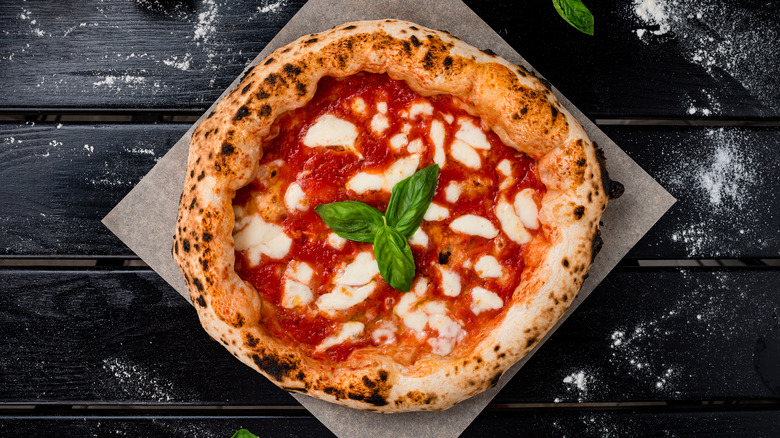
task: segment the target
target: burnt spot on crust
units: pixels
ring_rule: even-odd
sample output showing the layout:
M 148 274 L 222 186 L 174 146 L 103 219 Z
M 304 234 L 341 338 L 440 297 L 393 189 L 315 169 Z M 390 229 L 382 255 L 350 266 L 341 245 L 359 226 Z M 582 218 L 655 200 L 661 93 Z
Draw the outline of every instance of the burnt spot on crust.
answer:
M 250 357 L 258 367 L 277 381 L 281 381 L 286 376 L 292 375 L 298 368 L 298 363 L 292 355 L 285 357 L 270 354 L 266 351 L 264 351 L 259 354 L 254 354 Z
M 517 121 L 521 119 L 521 115 L 516 112 L 512 114 L 512 120 Z
M 480 51 L 488 55 L 493 57 L 497 56 L 496 53 L 489 49 L 481 49 Z
M 389 376 L 388 372 L 384 370 L 380 370 L 378 373 L 378 375 L 381 381 L 383 382 L 387 381 L 387 380 Z
M 364 375 L 362 378 L 363 384 L 368 388 L 375 388 L 377 384 L 366 376 Z
M 186 253 L 190 251 L 190 243 L 188 239 L 182 239 L 182 247 Z M 193 201 L 195 201 L 194 198 Z
M 522 115 L 525 115 L 528 111 L 528 109 L 525 105 L 520 111 L 521 116 Z
M 257 114 L 261 117 L 267 117 L 271 115 L 272 109 L 268 104 L 261 106 Z
M 411 44 L 415 46 L 416 47 L 420 47 L 418 46 L 422 45 L 421 41 L 414 35 L 413 34 L 410 38 Z
M 298 96 L 303 96 L 305 95 L 307 90 L 306 87 L 305 83 L 301 82 L 297 82 L 296 85 L 296 92 Z
M 280 76 L 274 73 L 270 73 L 264 80 L 264 82 L 272 88 L 278 83 L 281 83 L 282 79 Z
M 498 373 L 490 380 L 490 384 L 489 385 L 491 388 L 497 385 L 502 375 L 502 373 Z
M 226 141 L 225 143 L 224 141 L 221 150 L 221 154 L 227 156 L 228 156 L 233 154 L 235 150 L 234 146 Z
M 205 177 L 205 171 L 200 171 L 202 172 L 198 175 L 197 180 L 200 181 Z M 194 199 L 193 200 L 194 202 Z
M 551 104 L 550 107 L 553 120 L 554 119 L 558 117 L 559 112 L 555 106 Z
M 248 115 L 249 115 L 249 109 L 244 105 L 242 105 L 237 111 L 233 118 L 234 121 L 237 121 Z M 216 129 L 215 132 L 216 134 Z
M 311 38 L 309 39 L 304 41 L 304 44 L 308 45 L 316 42 L 319 40 L 316 38 Z
M 562 265 L 565 267 L 568 267 L 569 266 L 569 262 L 567 258 L 564 258 L 562 261 Z
M 436 394 L 426 394 L 420 391 L 411 391 L 406 394 L 406 398 L 414 405 L 418 405 L 429 404 L 433 403 L 437 398 Z
M 206 307 L 207 304 L 202 294 L 196 299 L 196 303 L 202 307 Z
M 207 117 L 207 119 L 210 118 L 215 115 L 215 111 L 212 111 Z
M 582 218 L 584 214 L 585 208 L 584 206 L 578 206 L 574 209 L 573 213 L 575 218 L 578 220 Z
M 241 90 L 241 95 L 246 94 L 246 92 L 248 92 L 252 85 L 253 84 L 249 83 Z
M 203 242 L 209 242 L 213 238 L 212 234 L 205 232 L 202 234 L 202 238 Z
M 500 349 L 501 348 L 500 345 L 497 345 L 492 349 L 496 352 L 498 352 Z
M 192 279 L 192 283 L 198 290 L 202 292 L 204 289 L 204 287 L 200 280 L 196 277 L 193 277 Z
M 451 56 L 448 56 L 444 58 L 443 63 L 444 67 L 448 69 L 451 68 L 452 64 L 453 64 L 453 60 Z
M 259 340 L 250 333 L 247 333 L 244 338 L 244 343 L 247 347 L 251 348 L 255 348 L 258 344 Z
M 532 346 L 537 342 L 537 338 L 535 336 L 531 336 L 533 337 L 528 338 L 526 342 L 526 348 L 530 348 Z M 557 305 L 557 302 L 556 303 Z
M 294 65 L 289 63 L 288 63 L 283 66 L 283 70 L 286 76 L 290 77 L 288 78 L 293 78 L 301 74 L 302 71 L 300 67 Z
M 356 26 L 354 25 L 349 25 L 342 28 L 345 30 L 351 30 L 356 28 Z
M 596 152 L 596 155 L 600 170 L 602 183 L 605 191 L 608 195 L 610 199 L 617 199 L 624 193 L 625 189 L 622 183 L 610 179 L 606 164 L 606 158 L 603 151 L 596 142 L 592 142 Z
M 257 98 L 262 100 L 270 97 L 270 94 L 263 89 L 260 89 L 255 95 Z
M 603 240 L 599 229 L 597 229 L 592 244 L 591 262 L 592 262 L 600 251 L 603 246 Z
M 412 30 L 416 31 L 419 30 L 416 26 L 410 26 L 409 28 Z
M 197 198 L 193 198 L 188 208 L 190 210 L 192 210 L 197 204 Z M 189 251 L 189 241 L 188 243 L 187 241 L 185 250 L 188 251 Z M 204 173 L 203 171 L 202 174 Z M 199 179 L 200 181 L 200 176 Z M 184 246 L 184 241 L 183 244 Z
M 209 267 L 209 263 L 207 259 L 200 259 L 202 269 L 204 272 L 208 271 Z

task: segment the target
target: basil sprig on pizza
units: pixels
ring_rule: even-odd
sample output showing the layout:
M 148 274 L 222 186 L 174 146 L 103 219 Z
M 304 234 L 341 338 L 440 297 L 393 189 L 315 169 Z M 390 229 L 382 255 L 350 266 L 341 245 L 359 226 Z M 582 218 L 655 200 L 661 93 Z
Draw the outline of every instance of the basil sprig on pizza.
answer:
M 419 227 L 433 198 L 438 179 L 439 167 L 434 164 L 401 181 L 393 187 L 387 209 L 384 215 L 376 209 L 359 201 L 345 201 L 318 205 L 314 210 L 339 237 L 360 242 L 372 242 L 374 246 L 374 253 L 380 273 L 390 286 L 405 292 L 410 290 L 415 272 L 415 265 L 411 249 L 406 240 L 412 237 Z
M 444 409 L 497 383 L 503 372 L 534 347 L 561 316 L 578 292 L 598 246 L 598 223 L 607 202 L 606 171 L 593 143 L 544 83 L 523 68 L 468 45 L 449 34 L 401 21 L 354 22 L 304 37 L 277 50 L 246 73 L 242 80 L 193 131 L 173 250 L 204 328 L 237 357 L 283 388 L 351 407 L 386 412 Z

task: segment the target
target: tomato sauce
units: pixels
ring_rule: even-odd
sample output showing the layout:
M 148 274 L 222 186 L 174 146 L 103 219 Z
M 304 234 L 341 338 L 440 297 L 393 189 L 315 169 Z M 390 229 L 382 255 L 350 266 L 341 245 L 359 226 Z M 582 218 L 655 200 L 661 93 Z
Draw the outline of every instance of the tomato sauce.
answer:
M 405 150 L 395 151 L 388 146 L 390 137 L 404 130 L 409 141 L 419 139 L 422 143 L 418 170 L 433 164 L 434 146 L 428 134 L 433 120 L 444 122 L 446 143 L 451 142 L 458 128 L 457 120 L 467 118 L 479 127 L 479 119 L 469 115 L 449 96 L 420 97 L 403 82 L 381 75 L 362 73 L 342 79 L 323 78 L 312 101 L 305 106 L 280 117 L 272 129 L 277 135 L 264 143 L 261 165 L 281 160 L 283 164 L 278 175 L 282 195 L 291 182 L 297 182 L 306 194 L 308 210 L 285 211 L 277 222 L 292 241 L 289 252 L 278 261 L 263 255 L 259 264 L 253 267 L 244 251 L 236 253 L 236 270 L 240 277 L 254 286 L 264 299 L 276 308 L 275 321 L 263 321 L 267 329 L 280 338 L 294 341 L 314 357 L 340 362 L 360 348 L 375 345 L 371 332 L 391 320 L 397 329 L 395 344 L 380 346 L 386 350 L 408 355 L 410 351 L 430 351 L 430 346 L 409 331 L 392 311 L 404 293 L 394 289 L 378 276 L 376 287 L 367 299 L 335 315 L 318 312 L 316 298 L 332 291 L 334 278 L 343 265 L 362 252 L 373 252 L 373 244 L 348 241 L 338 250 L 327 242 L 332 232 L 314 211 L 315 205 L 346 200 L 365 202 L 384 212 L 391 193 L 382 190 L 358 194 L 347 189 L 346 183 L 359 171 L 381 172 L 409 153 Z M 449 222 L 462 215 L 472 214 L 487 218 L 500 231 L 501 226 L 494 212 L 500 194 L 498 186 L 505 177 L 497 171 L 498 163 L 505 159 L 511 160 L 514 182 L 501 192 L 510 200 L 522 189 L 532 188 L 538 205 L 546 189 L 539 180 L 535 161 L 526 155 L 504 145 L 494 132 L 485 132 L 491 147 L 489 153 L 481 153 L 481 167 L 476 171 L 447 156 L 447 163 L 442 167 L 433 201 L 449 209 L 449 217 L 439 222 L 423 222 L 421 228 L 430 238 L 427 247 L 412 245 L 417 277 L 429 277 L 433 286 L 426 297 L 445 302 L 451 316 L 467 333 L 464 344 L 504 312 L 525 269 L 523 258 L 525 245 L 515 243 L 501 232 L 495 239 L 464 235 L 448 229 Z M 305 146 L 302 141 L 308 129 L 324 114 L 331 114 L 358 127 L 357 148 L 362 156 L 339 148 Z M 307 263 L 314 271 L 310 285 L 315 297 L 309 305 L 288 309 L 281 306 L 281 293 L 286 265 L 293 260 Z M 505 305 L 499 309 L 473 313 L 470 290 L 477 285 L 496 293 Z M 354 320 L 365 325 L 361 335 L 321 351 L 316 347 L 336 332 L 339 324 Z M 462 290 L 458 297 L 445 296 L 438 281 L 437 266 L 443 266 L 460 275 Z M 471 266 L 483 255 L 495 255 L 504 273 L 501 278 L 481 278 Z M 236 193 L 233 204 L 244 208 L 269 184 L 256 180 Z M 379 135 L 371 129 L 371 119 L 380 101 L 387 105 L 386 114 L 389 126 Z M 412 103 L 427 102 L 433 106 L 433 114 L 410 119 L 405 117 Z M 446 201 L 446 188 L 452 181 L 463 185 L 463 192 L 456 203 Z M 355 111 L 356 99 L 363 100 L 365 112 Z M 532 235 L 542 238 L 539 230 L 529 230 Z M 456 266 L 455 260 L 469 261 Z

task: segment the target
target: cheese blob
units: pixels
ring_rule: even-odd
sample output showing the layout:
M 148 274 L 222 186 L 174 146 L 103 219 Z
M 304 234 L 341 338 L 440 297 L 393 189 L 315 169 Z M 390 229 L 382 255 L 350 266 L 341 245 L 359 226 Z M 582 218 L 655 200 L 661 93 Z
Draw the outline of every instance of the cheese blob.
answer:
M 258 215 L 253 215 L 242 218 L 235 226 L 239 231 L 233 233 L 234 245 L 235 251 L 246 251 L 251 265 L 258 265 L 262 254 L 274 259 L 280 259 L 286 255 L 289 251 L 293 240 L 285 234 L 282 227 L 278 225 L 266 222 Z
M 498 235 L 498 231 L 488 219 L 472 214 L 461 216 L 451 222 L 450 227 L 452 230 L 466 234 L 488 238 L 494 238 Z
M 358 134 L 357 127 L 352 123 L 330 114 L 324 114 L 318 118 L 314 124 L 308 129 L 303 139 L 303 145 L 310 147 L 318 147 L 341 146 L 361 156 L 357 150 L 355 144 Z

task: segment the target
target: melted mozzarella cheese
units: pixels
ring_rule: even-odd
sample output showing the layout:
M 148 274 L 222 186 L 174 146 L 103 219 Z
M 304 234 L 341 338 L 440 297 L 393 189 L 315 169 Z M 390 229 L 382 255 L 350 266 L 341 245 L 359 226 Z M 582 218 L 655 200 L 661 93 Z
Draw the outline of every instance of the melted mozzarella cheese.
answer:
M 310 126 L 305 135 L 303 141 L 304 146 L 313 147 L 342 146 L 360 156 L 355 144 L 358 134 L 357 126 L 345 120 L 336 117 L 330 114 L 324 114 L 318 118 L 314 124 Z
M 505 196 L 502 195 L 499 200 L 495 208 L 495 213 L 505 234 L 513 241 L 519 244 L 523 244 L 529 242 L 533 236 L 525 229 L 521 219 L 517 215 L 513 206 L 507 202 Z
M 346 184 L 346 188 L 355 192 L 361 194 L 371 191 L 377 191 L 382 189 L 386 183 L 383 175 L 364 172 L 359 172 L 352 177 Z
M 411 292 L 404 294 L 396 305 L 393 310 L 396 315 L 400 318 L 404 326 L 412 330 L 417 338 L 425 338 L 424 329 L 427 323 L 428 317 L 426 313 L 421 310 L 417 309 L 417 304 L 424 296 L 428 288 L 428 281 L 424 278 L 419 278 L 413 287 Z
M 448 202 L 452 203 L 456 203 L 463 191 L 462 185 L 455 181 L 451 181 L 445 189 L 445 198 Z
M 418 153 L 422 150 L 423 144 L 421 140 L 420 139 L 416 139 L 412 141 L 407 145 L 407 151 L 410 153 Z
M 512 165 L 508 159 L 505 159 L 497 164 L 497 169 L 504 177 L 499 186 L 499 190 L 503 190 L 509 187 L 513 184 L 515 180 L 512 174 Z
M 503 305 L 502 299 L 495 293 L 481 287 L 475 287 L 471 292 L 472 302 L 470 307 L 473 313 L 476 315 L 486 311 L 500 309 Z
M 354 306 L 364 301 L 373 291 L 376 285 L 375 281 L 360 287 L 355 287 L 337 284 L 331 292 L 322 295 L 317 299 L 316 304 L 319 310 L 331 316 L 341 310 L 344 310 Z
M 503 160 L 499 162 L 496 168 L 502 175 L 507 177 L 512 176 L 512 167 L 510 161 L 507 159 L 503 159 Z
M 447 296 L 454 297 L 458 296 L 461 292 L 461 282 L 460 277 L 457 273 L 453 272 L 446 268 L 439 266 L 438 269 L 441 275 L 441 285 L 442 293 Z
M 434 120 L 431 124 L 429 132 L 429 137 L 434 146 L 434 154 L 433 161 L 441 167 L 445 166 L 446 158 L 444 149 L 445 131 L 444 125 L 439 120 Z
M 313 293 L 310 287 L 300 283 L 291 279 L 287 279 L 284 283 L 281 302 L 282 307 L 287 308 L 292 308 L 300 306 L 304 306 L 313 301 Z
M 418 228 L 408 241 L 410 245 L 415 245 L 424 247 L 428 247 L 429 238 L 422 229 L 418 227 Z
M 454 120 L 454 117 L 450 114 L 442 114 L 442 116 L 444 119 L 448 124 L 452 124 Z
M 365 102 L 362 98 L 358 97 L 353 100 L 352 105 L 352 110 L 356 113 L 360 115 L 364 114 L 366 111 L 367 106 Z
M 251 265 L 258 265 L 262 253 L 273 259 L 279 259 L 285 256 L 289 252 L 292 241 L 284 232 L 281 226 L 266 222 L 258 215 L 253 215 L 243 218 L 241 225 L 245 224 L 241 230 L 233 234 L 235 251 L 246 251 Z
M 372 338 L 375 344 L 380 345 L 390 345 L 395 343 L 396 338 L 394 329 L 384 328 L 377 328 L 372 333 Z
M 459 140 L 455 140 L 450 147 L 450 155 L 452 158 L 470 168 L 477 169 L 481 168 L 481 159 L 477 151 L 465 142 Z
M 350 340 L 356 339 L 359 335 L 363 333 L 364 328 L 364 324 L 357 322 L 346 322 L 341 325 L 338 332 L 324 339 L 316 348 L 317 351 L 324 351 L 336 345 L 338 345 Z
M 474 266 L 474 268 L 478 275 L 483 278 L 498 278 L 502 276 L 503 272 L 501 265 L 495 257 L 489 255 L 485 255 L 478 260 Z
M 300 210 L 302 211 L 309 210 L 308 201 L 305 193 L 297 182 L 293 182 L 288 187 L 284 196 L 284 201 L 286 208 L 290 211 Z
M 347 240 L 339 236 L 335 233 L 330 233 L 327 237 L 327 241 L 328 245 L 329 245 L 335 249 L 339 250 L 343 249 L 344 245 L 346 244 Z
M 402 133 L 400 133 L 390 138 L 389 144 L 393 150 L 398 151 L 402 150 L 408 143 L 408 139 L 406 135 Z
M 420 115 L 427 115 L 429 116 L 433 114 L 433 109 L 434 109 L 432 105 L 426 101 L 427 102 L 416 102 L 411 105 L 409 112 L 409 119 L 414 120 Z
M 386 102 L 378 102 L 376 106 L 378 112 L 383 114 L 387 113 L 388 107 Z
M 359 254 L 352 262 L 345 266 L 341 272 L 336 276 L 335 283 L 340 285 L 359 286 L 369 283 L 375 276 L 379 274 L 379 269 L 372 252 L 367 251 Z
M 444 207 L 432 202 L 429 206 L 424 215 L 423 219 L 427 221 L 440 221 L 448 217 L 449 217 L 449 210 Z
M 436 330 L 438 334 L 435 338 L 429 338 L 427 342 L 432 346 L 432 353 L 439 355 L 444 356 L 452 352 L 454 346 L 466 336 L 466 332 L 462 328 L 459 323 L 453 320 L 445 314 L 434 314 L 429 317 L 428 324 L 431 329 Z
M 372 119 L 370 124 L 371 128 L 374 132 L 378 134 L 382 134 L 390 125 L 389 120 L 386 116 L 378 112 Z
M 292 260 L 288 264 L 284 273 L 283 276 L 303 284 L 309 284 L 313 276 L 314 272 L 309 263 Z
M 397 160 L 386 172 L 384 176 L 386 181 L 385 190 L 392 191 L 392 188 L 399 182 L 404 179 L 413 175 L 416 171 L 419 165 L 420 157 L 417 153 Z
M 364 172 L 360 172 L 353 176 L 346 184 L 346 188 L 360 194 L 370 191 L 384 190 L 390 192 L 395 185 L 402 180 L 414 174 L 419 164 L 420 157 L 417 153 L 398 160 L 389 167 L 383 174 L 379 174 Z
M 474 148 L 487 150 L 491 147 L 484 132 L 469 119 L 461 118 L 457 120 L 460 128 L 455 134 L 455 138 L 464 142 Z
M 497 236 L 498 231 L 488 219 L 478 216 L 469 214 L 457 218 L 450 223 L 450 228 L 455 231 L 471 235 L 479 236 L 487 238 L 493 238 Z
M 537 229 L 539 225 L 538 220 L 538 208 L 534 200 L 534 191 L 531 189 L 524 189 L 515 195 L 514 204 L 515 212 L 527 229 Z

